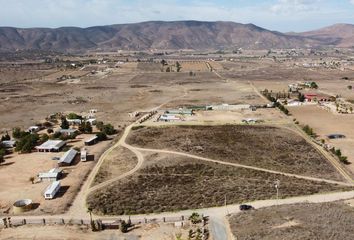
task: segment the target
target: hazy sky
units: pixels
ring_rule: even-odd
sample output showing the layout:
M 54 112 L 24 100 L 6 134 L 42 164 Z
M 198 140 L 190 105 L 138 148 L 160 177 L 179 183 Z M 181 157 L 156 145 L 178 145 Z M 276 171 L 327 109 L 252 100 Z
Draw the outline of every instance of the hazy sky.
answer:
M 253 23 L 262 27 L 285 32 L 292 31 L 303 31 L 315 29 L 336 23 L 354 23 L 354 0 L 238 0 L 134 0 L 0 0 L 0 26 L 29 27 L 47 27 L 76 26 L 83 27 L 155 20 L 162 20 L 167 21 L 174 20 L 233 21 L 243 23 Z

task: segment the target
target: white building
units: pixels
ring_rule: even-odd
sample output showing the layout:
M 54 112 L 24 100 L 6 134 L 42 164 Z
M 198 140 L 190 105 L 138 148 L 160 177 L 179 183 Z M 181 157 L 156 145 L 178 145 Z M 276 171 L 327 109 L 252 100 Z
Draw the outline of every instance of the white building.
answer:
M 27 131 L 31 133 L 35 133 L 39 131 L 40 131 L 40 127 L 36 126 L 32 126 L 28 128 Z
M 163 114 L 165 115 L 160 116 L 159 121 L 171 122 L 172 121 L 180 121 L 182 120 L 178 117 L 174 115 L 169 115 Z
M 7 148 L 12 148 L 16 146 L 16 141 L 12 140 L 6 140 L 1 142 L 4 147 Z
M 84 147 L 83 149 L 81 149 L 80 155 L 80 159 L 82 162 L 86 162 L 87 160 L 87 151 Z
M 40 152 L 59 152 L 66 144 L 66 142 L 61 140 L 49 140 L 47 141 L 41 145 L 36 147 L 36 149 Z
M 58 162 L 58 165 L 61 166 L 66 166 L 71 165 L 72 162 L 75 158 L 78 152 L 76 150 L 72 149 L 69 150 L 65 153 L 64 154 L 60 159 Z
M 60 181 L 55 181 L 47 187 L 44 194 L 44 197 L 46 200 L 53 199 L 59 190 L 60 190 L 61 186 Z
M 42 181 L 44 180 L 49 181 L 53 181 L 53 182 L 58 180 L 60 176 L 62 171 L 58 168 L 54 168 L 50 170 L 49 171 L 44 173 L 40 173 L 38 174 L 38 178 Z

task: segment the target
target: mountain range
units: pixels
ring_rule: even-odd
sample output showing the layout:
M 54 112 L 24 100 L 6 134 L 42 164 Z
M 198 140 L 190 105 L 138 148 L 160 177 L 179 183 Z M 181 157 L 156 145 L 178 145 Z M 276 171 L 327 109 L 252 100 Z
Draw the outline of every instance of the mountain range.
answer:
M 113 51 L 120 50 L 148 50 L 152 49 L 165 50 L 189 49 L 198 50 L 203 50 L 234 49 L 241 48 L 246 49 L 299 48 L 338 47 L 354 47 L 354 25 L 346 24 L 338 24 L 318 30 L 301 33 L 283 33 L 275 31 L 271 31 L 252 24 L 244 24 L 229 22 L 173 21 L 175 22 L 152 21 L 147 22 L 128 24 L 122 24 L 84 28 L 73 27 L 49 28 L 24 28 L 0 27 L 0 51 L 33 50 L 45 50 L 63 52 L 83 52 L 89 50 Z

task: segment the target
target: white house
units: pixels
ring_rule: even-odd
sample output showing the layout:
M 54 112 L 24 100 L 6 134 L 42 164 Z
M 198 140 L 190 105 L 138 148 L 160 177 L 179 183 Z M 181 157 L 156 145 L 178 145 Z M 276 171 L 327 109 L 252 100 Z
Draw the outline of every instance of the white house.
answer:
M 49 140 L 47 141 L 41 145 L 36 147 L 36 149 L 40 152 L 59 152 L 66 144 L 66 142 L 61 140 Z
M 60 181 L 55 181 L 47 187 L 44 194 L 44 198 L 47 200 L 55 198 L 55 196 L 60 189 L 61 187 Z

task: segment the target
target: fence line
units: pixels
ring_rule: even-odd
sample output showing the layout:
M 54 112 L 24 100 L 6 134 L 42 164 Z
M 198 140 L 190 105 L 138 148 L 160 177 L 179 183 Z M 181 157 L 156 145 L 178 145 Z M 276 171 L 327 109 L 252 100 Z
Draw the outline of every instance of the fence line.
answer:
M 13 219 L 9 217 L 4 218 L 3 216 L 0 221 L 0 228 L 12 227 L 16 227 L 26 225 L 81 225 L 85 225 L 90 226 L 90 219 L 77 219 L 55 218 L 25 218 L 25 217 L 21 219 L 16 217 Z M 171 217 L 149 218 L 143 218 L 139 219 L 135 218 L 130 218 L 131 223 L 134 224 L 138 224 L 161 223 L 166 223 L 183 222 L 189 218 L 182 215 L 178 217 Z M 129 218 L 123 218 L 101 219 L 98 218 L 93 220 L 98 220 L 102 222 L 102 225 L 108 229 L 112 226 L 119 225 L 121 221 L 128 221 Z

